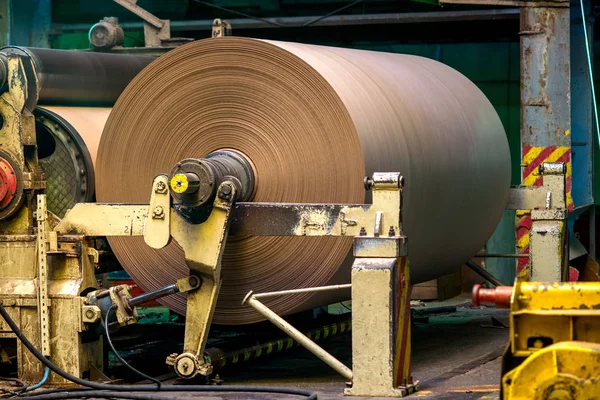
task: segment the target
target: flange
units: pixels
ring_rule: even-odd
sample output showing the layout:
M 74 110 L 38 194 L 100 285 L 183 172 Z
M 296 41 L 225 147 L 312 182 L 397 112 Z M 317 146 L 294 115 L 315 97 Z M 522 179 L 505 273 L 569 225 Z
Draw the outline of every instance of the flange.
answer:
M 18 165 L 6 151 L 0 149 L 0 220 L 6 219 L 14 214 L 18 210 L 22 203 L 24 197 L 23 194 L 23 176 L 21 168 Z

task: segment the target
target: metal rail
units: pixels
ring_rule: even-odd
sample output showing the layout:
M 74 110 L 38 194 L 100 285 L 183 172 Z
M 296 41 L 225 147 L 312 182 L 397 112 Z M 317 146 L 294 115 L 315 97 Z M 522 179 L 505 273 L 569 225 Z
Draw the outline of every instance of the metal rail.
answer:
M 306 24 L 321 16 L 282 17 L 278 18 L 266 18 L 262 21 L 254 19 L 240 18 L 228 19 L 234 30 L 276 28 L 313 27 L 369 25 L 376 24 L 391 24 L 428 23 L 458 21 L 503 20 L 519 18 L 519 9 L 515 8 L 508 9 L 475 10 L 463 11 L 444 11 L 404 13 L 389 13 L 354 15 L 339 15 L 331 16 L 308 25 Z M 213 19 L 209 20 L 171 21 L 171 32 L 212 30 Z M 76 32 L 88 32 L 92 24 L 52 24 L 52 34 Z M 123 29 L 128 31 L 143 30 L 143 23 L 135 22 L 125 22 L 119 24 Z

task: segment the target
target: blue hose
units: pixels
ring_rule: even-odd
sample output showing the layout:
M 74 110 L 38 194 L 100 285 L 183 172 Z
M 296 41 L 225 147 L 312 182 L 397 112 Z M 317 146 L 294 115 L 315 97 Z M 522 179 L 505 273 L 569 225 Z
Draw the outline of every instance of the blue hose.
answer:
M 38 383 L 31 386 L 24 388 L 16 391 L 21 393 L 31 391 L 37 389 L 41 387 L 45 384 L 48 379 L 50 371 L 51 370 L 47 367 L 46 366 L 42 379 Z

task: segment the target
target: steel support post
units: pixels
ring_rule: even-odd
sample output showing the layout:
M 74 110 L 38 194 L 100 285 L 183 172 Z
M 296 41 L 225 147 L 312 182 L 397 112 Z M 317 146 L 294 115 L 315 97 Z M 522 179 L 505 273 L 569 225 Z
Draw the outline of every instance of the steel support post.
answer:
M 566 166 L 566 179 L 565 188 L 567 209 L 572 211 L 574 203 L 571 194 L 571 124 L 570 81 L 570 21 L 568 4 L 562 7 L 558 3 L 556 7 L 522 7 L 520 21 L 521 82 L 521 112 L 522 186 L 539 186 L 543 184 L 544 177 L 539 173 L 539 167 L 545 162 L 563 162 Z M 532 223 L 531 210 L 521 209 L 516 212 L 516 227 L 517 253 L 530 253 L 530 234 Z M 519 258 L 518 263 L 519 273 L 527 264 L 527 258 Z M 557 271 L 555 275 L 562 276 L 562 271 Z
M 414 382 L 411 375 L 410 356 L 410 283 L 407 257 L 399 258 L 356 258 L 352 268 L 352 310 L 353 314 L 352 347 L 352 365 L 353 375 L 352 386 L 346 390 L 345 394 L 355 396 L 386 397 L 402 397 L 418 390 L 418 382 Z

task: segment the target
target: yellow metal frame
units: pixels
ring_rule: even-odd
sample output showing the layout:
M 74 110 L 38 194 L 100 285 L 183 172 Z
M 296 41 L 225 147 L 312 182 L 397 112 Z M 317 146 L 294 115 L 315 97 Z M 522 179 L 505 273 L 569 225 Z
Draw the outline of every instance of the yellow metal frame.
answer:
M 515 400 L 544 400 L 548 399 L 567 400 L 596 400 L 600 391 L 600 344 L 580 342 L 562 342 L 545 348 L 528 358 L 519 366 L 503 376 L 502 381 L 502 391 L 504 399 Z
M 44 189 L 45 183 L 38 167 L 37 152 L 25 150 L 25 146 L 35 150 L 36 143 L 35 118 L 31 112 L 37 101 L 37 76 L 34 64 L 30 58 L 10 54 L 8 58 L 8 88 L 0 96 L 0 111 L 3 121 L 0 131 L 0 142 L 3 157 L 10 159 L 18 171 L 18 184 L 22 190 L 22 198 L 16 197 L 9 207 L 12 213 L 1 221 L 0 229 L 0 301 L 26 337 L 59 367 L 75 376 L 82 376 L 93 365 L 102 369 L 103 357 L 101 340 L 83 343 L 82 333 L 87 327 L 82 320 L 82 292 L 97 286 L 94 274 L 95 268 L 91 241 L 80 235 L 57 235 L 51 229 L 56 217 L 46 211 L 44 195 L 35 196 L 37 191 Z M 0 321 L 0 339 L 11 339 L 16 343 L 18 375 L 20 379 L 30 382 L 37 382 L 43 377 L 43 367 L 30 352 L 24 348 L 4 321 Z M 54 384 L 67 384 L 65 380 L 52 373 L 48 382 Z M 4 340 L 2 346 L 13 346 Z
M 593 282 L 559 282 L 555 283 L 517 282 L 514 288 L 511 303 L 510 327 L 511 351 L 515 357 L 528 357 L 547 345 L 567 341 L 579 341 L 600 343 L 600 284 Z
M 403 234 L 401 210 L 402 200 L 402 178 L 399 173 L 377 173 L 366 183 L 373 191 L 373 203 L 369 205 L 345 205 L 242 203 L 241 206 L 258 210 L 264 208 L 274 212 L 285 210 L 289 225 L 283 232 L 274 227 L 259 227 L 264 235 L 282 234 L 298 236 L 354 236 L 354 254 L 356 261 L 353 270 L 353 284 L 357 281 L 357 289 L 352 291 L 357 324 L 353 330 L 355 367 L 354 383 L 347 394 L 367 396 L 403 396 L 418 388 L 410 375 L 410 323 L 408 262 L 406 258 L 406 238 Z M 168 196 L 169 187 L 163 184 L 165 176 L 159 176 L 154 180 L 150 206 L 103 204 L 77 204 L 55 228 L 58 233 L 76 232 L 91 236 L 127 236 L 144 235 L 147 244 L 160 243 L 155 247 L 161 247 L 168 232 L 184 250 L 186 261 L 193 275 L 198 276 L 202 282 L 200 288 L 188 293 L 187 320 L 183 353 L 171 355 L 167 360 L 180 376 L 188 378 L 200 374 L 209 374 L 212 368 L 202 357 L 221 282 L 220 264 L 236 193 L 235 185 L 227 180 L 221 183 L 209 218 L 201 224 L 189 223 L 171 208 L 169 224 L 156 209 L 159 196 Z M 368 307 L 374 293 L 387 293 L 387 306 L 374 309 Z M 367 356 L 374 341 L 390 344 L 378 350 L 376 356 Z M 361 330 L 360 320 L 371 321 Z M 361 301 L 366 306 L 361 313 Z M 382 374 L 372 374 L 375 369 Z

